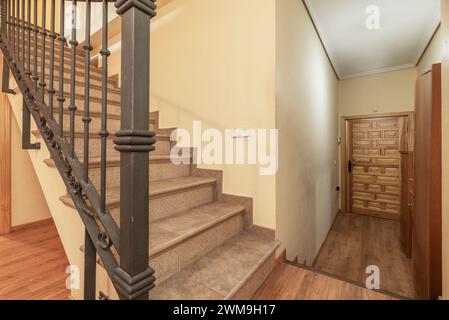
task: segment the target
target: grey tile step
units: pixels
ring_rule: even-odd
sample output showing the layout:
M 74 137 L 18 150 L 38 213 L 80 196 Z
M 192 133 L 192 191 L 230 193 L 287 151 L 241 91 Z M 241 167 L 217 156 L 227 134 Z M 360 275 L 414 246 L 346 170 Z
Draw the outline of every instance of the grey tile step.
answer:
M 212 300 L 231 299 L 237 297 L 250 298 L 272 270 L 274 263 L 274 253 L 279 244 L 272 236 L 257 228 L 252 227 L 235 236 L 189 265 L 166 281 L 159 285 L 150 292 L 150 300 Z
M 149 192 L 150 200 L 149 204 L 150 210 L 150 220 L 153 221 L 171 216 L 180 212 L 213 202 L 216 197 L 217 180 L 213 178 L 208 178 L 193 176 L 182 177 L 151 182 Z M 106 205 L 113 216 L 118 217 L 120 209 L 120 191 L 117 186 L 116 188 L 107 189 L 106 194 Z M 74 207 L 73 202 L 69 195 L 61 197 L 61 201 L 70 207 Z
M 172 163 L 170 156 L 154 155 L 150 155 L 150 182 L 189 176 L 191 175 L 191 158 L 182 159 L 178 158 L 184 164 L 176 164 Z M 120 186 L 120 157 L 108 157 L 106 165 L 106 184 L 107 188 L 114 188 Z M 89 177 L 98 190 L 100 189 L 101 181 L 101 159 L 98 157 L 89 159 Z M 54 162 L 51 158 L 43 161 L 50 167 L 54 167 Z M 81 164 L 83 165 L 83 161 L 81 160 Z

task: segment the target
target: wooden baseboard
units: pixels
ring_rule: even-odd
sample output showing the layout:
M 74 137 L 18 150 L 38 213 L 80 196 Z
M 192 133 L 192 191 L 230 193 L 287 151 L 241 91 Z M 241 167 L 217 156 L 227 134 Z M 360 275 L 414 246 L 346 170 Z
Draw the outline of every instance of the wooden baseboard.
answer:
M 275 264 L 276 267 L 285 263 L 286 261 L 286 249 L 284 249 L 281 253 L 276 259 Z
M 321 245 L 320 248 L 317 253 L 313 261 L 312 266 L 313 268 L 315 265 L 317 260 L 320 255 L 321 252 L 324 245 L 328 239 L 329 235 L 335 224 L 337 219 L 341 212 L 341 210 L 338 210 L 337 214 L 335 216 L 331 226 L 325 238 L 325 239 Z
M 14 226 L 11 228 L 11 232 L 15 232 L 20 231 L 25 229 L 36 228 L 34 227 L 44 226 L 53 223 L 53 219 L 52 218 L 48 218 L 46 219 L 37 221 L 20 225 Z

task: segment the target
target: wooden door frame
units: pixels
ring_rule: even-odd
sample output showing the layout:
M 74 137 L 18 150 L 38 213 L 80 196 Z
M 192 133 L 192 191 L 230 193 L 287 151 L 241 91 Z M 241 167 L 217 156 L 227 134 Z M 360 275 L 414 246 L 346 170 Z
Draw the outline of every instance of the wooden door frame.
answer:
M 0 235 L 10 233 L 11 231 L 11 157 L 11 108 L 9 104 L 8 98 L 5 93 L 0 93 L 0 168 Z
M 0 93 L 0 235 L 10 233 L 11 231 L 12 218 L 11 181 L 11 128 L 12 110 L 6 93 Z M 0 53 L 0 73 L 3 73 L 3 54 Z M 1 75 L 0 77 L 0 89 L 3 85 Z
M 340 136 L 341 140 L 340 145 L 340 166 L 341 188 L 341 212 L 348 212 L 349 206 L 349 177 L 347 173 L 347 164 L 349 157 L 348 153 L 350 149 L 348 145 L 349 139 L 348 135 L 349 133 L 348 127 L 349 121 L 354 120 L 397 117 L 407 117 L 407 141 L 407 151 L 414 151 L 414 111 L 409 112 L 388 113 L 380 114 L 361 115 L 351 116 L 341 116 L 340 121 Z

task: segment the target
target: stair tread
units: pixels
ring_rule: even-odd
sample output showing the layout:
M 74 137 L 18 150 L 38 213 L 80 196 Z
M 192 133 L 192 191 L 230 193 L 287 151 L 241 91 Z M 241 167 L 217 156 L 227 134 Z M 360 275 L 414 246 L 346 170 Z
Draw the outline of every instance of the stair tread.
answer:
M 156 140 L 170 140 L 170 134 L 156 132 Z M 89 133 L 89 138 L 94 139 L 101 139 L 101 137 L 98 132 L 92 131 L 90 132 Z M 84 138 L 84 132 L 80 131 L 74 131 L 74 137 L 77 138 Z M 41 137 L 41 133 L 37 128 L 36 130 L 32 130 L 32 134 L 37 137 Z M 67 138 L 69 136 L 70 132 L 69 130 L 64 130 L 64 134 Z M 115 135 L 111 132 L 108 138 L 110 139 Z
M 151 222 L 150 227 L 150 251 L 152 255 L 156 255 L 164 250 L 173 246 L 180 242 L 205 230 L 235 215 L 246 211 L 244 206 L 224 201 L 218 201 L 212 203 L 184 211 L 168 217 Z
M 171 162 L 171 158 L 172 159 L 170 155 L 150 155 L 149 160 L 150 158 L 150 164 L 157 163 L 166 163 Z M 120 164 L 120 156 L 110 156 L 108 157 L 107 158 L 107 165 L 110 166 L 119 166 Z M 92 167 L 98 167 L 101 163 L 101 157 L 91 157 L 89 160 L 89 165 Z M 43 162 L 49 166 L 54 167 L 54 163 L 53 159 L 49 158 L 51 159 L 45 159 Z M 183 158 L 181 157 L 177 157 L 177 159 L 182 160 L 188 160 L 192 158 L 190 157 Z M 83 159 L 79 159 L 81 164 L 84 164 Z
M 185 300 L 218 300 L 230 298 L 262 264 L 274 251 L 278 246 L 280 242 L 274 240 L 272 235 L 255 227 L 251 227 L 240 234 L 228 240 L 223 244 L 216 248 L 188 266 L 158 286 L 150 292 L 150 299 L 157 300 L 170 300 L 174 299 Z
M 182 191 L 185 189 L 206 186 L 214 184 L 217 182 L 215 178 L 202 177 L 196 176 L 188 176 L 186 177 L 181 177 L 175 178 L 156 181 L 150 183 L 150 197 L 153 197 L 161 195 L 172 192 Z M 109 208 L 120 203 L 120 187 L 115 187 L 113 188 L 109 188 L 106 193 L 107 195 L 107 199 L 106 204 Z M 73 203 L 69 195 L 61 196 L 61 200 L 68 205 L 73 206 Z

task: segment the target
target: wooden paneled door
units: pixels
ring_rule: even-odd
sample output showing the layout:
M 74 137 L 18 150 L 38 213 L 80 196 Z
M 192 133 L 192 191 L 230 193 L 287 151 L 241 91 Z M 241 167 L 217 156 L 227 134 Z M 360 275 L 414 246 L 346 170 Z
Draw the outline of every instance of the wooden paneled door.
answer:
M 347 157 L 348 161 L 347 166 L 349 195 L 349 212 L 396 220 L 400 220 L 401 206 L 401 164 L 399 151 L 407 148 L 407 136 L 408 116 L 386 116 L 376 118 L 356 119 L 348 121 L 348 140 Z

